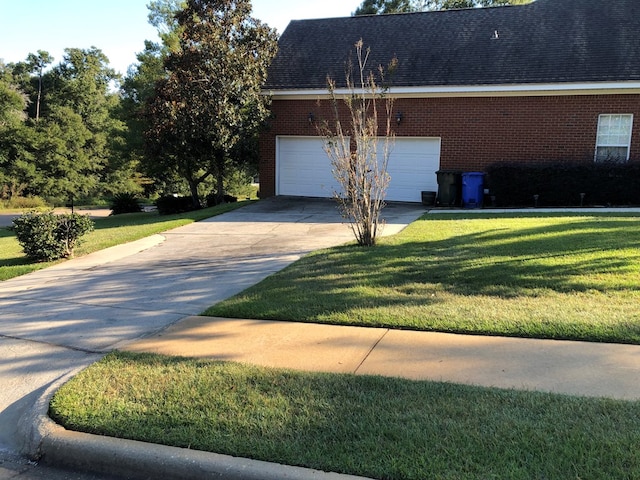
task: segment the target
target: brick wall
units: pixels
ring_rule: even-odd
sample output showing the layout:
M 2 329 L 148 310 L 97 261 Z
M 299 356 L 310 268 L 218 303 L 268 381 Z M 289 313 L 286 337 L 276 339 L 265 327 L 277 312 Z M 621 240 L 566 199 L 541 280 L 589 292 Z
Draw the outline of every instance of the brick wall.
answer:
M 401 125 L 393 127 L 397 136 L 441 137 L 441 169 L 453 169 L 467 171 L 482 171 L 492 163 L 502 161 L 537 162 L 578 161 L 592 162 L 594 157 L 598 114 L 634 113 L 634 126 L 631 143 L 630 161 L 640 161 L 640 95 L 591 95 L 585 96 L 436 98 L 420 99 L 396 99 L 393 112 L 403 112 Z M 260 137 L 260 168 L 261 196 L 265 197 L 275 195 L 275 140 L 278 135 L 317 136 L 317 122 L 333 118 L 329 102 L 285 100 L 274 100 L 272 107 L 273 116 L 268 130 Z M 314 123 L 309 124 L 308 117 L 313 111 Z M 342 121 L 348 121 L 345 111 L 341 111 Z

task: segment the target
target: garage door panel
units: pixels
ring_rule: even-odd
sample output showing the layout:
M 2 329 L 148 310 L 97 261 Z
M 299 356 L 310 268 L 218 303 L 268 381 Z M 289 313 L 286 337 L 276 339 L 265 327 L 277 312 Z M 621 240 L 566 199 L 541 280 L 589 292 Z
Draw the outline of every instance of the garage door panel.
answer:
M 331 162 L 323 148 L 323 139 L 314 137 L 278 137 L 278 157 L 277 170 L 278 182 L 277 195 L 284 195 L 320 197 L 331 197 L 336 186 L 336 182 L 331 171 Z
M 391 148 L 387 170 L 391 178 L 387 194 L 387 200 L 396 201 L 421 202 L 421 191 L 437 191 L 437 180 L 435 172 L 439 169 L 440 155 L 440 140 L 436 138 L 396 138 Z

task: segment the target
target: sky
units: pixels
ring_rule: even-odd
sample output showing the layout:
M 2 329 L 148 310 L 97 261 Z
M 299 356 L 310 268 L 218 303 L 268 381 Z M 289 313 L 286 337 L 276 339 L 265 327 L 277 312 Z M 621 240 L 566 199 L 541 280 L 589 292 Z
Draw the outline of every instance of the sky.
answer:
M 80 48 L 85 49 L 96 46 L 109 58 L 111 67 L 122 74 L 126 73 L 128 66 L 136 62 L 136 53 L 144 50 L 144 40 L 158 41 L 156 29 L 148 24 L 147 17 L 149 0 L 0 0 L 0 58 L 6 63 L 24 61 L 28 54 L 43 50 L 49 52 L 54 58 L 54 65 L 62 60 L 65 48 Z M 362 0 L 252 0 L 253 16 L 261 20 L 282 33 L 291 19 L 298 19 L 349 16 L 360 4 Z

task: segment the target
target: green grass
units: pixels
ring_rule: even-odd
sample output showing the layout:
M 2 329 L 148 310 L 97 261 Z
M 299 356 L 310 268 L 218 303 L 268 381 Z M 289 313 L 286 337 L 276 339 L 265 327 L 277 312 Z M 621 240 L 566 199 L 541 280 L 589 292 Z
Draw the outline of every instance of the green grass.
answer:
M 225 204 L 192 212 L 182 214 L 161 216 L 156 213 L 139 213 L 118 215 L 95 219 L 95 230 L 81 238 L 82 242 L 76 249 L 75 255 L 80 256 L 113 246 L 136 240 L 226 212 L 244 206 L 248 202 L 238 202 Z M 8 228 L 0 228 L 0 281 L 8 279 L 50 266 L 57 262 L 34 262 L 25 257 L 15 235 Z
M 55 394 L 49 411 L 54 419 L 70 429 L 320 469 L 384 479 L 621 479 L 640 478 L 640 403 L 453 385 L 377 377 L 295 372 L 229 363 L 114 352 L 81 373 Z
M 349 245 L 315 252 L 242 293 L 207 310 L 206 315 L 229 317 L 301 321 L 464 333 L 628 343 L 640 343 L 640 217 L 616 215 L 550 215 L 546 216 L 518 215 L 492 217 L 471 215 L 427 215 L 396 236 L 381 239 L 377 248 L 365 248 Z

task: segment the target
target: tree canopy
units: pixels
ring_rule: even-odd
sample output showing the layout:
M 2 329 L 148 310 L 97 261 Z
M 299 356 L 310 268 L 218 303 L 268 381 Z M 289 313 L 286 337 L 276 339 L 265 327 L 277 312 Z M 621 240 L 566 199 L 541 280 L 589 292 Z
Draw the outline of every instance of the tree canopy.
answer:
M 481 7 L 488 7 L 508 5 L 515 5 L 531 3 L 532 0 L 364 0 L 352 15 L 356 16 L 371 14 L 404 13 L 439 10 Z
M 25 109 L 27 105 L 27 96 L 19 90 L 17 86 L 11 83 L 10 76 L 2 74 L 3 67 L 0 63 L 0 128 L 18 124 L 26 118 Z
M 49 198 L 56 202 L 110 190 L 111 175 L 118 156 L 116 146 L 121 142 L 124 126 L 113 114 L 119 103 L 119 95 L 113 92 L 111 85 L 119 77 L 108 65 L 108 58 L 97 48 L 85 49 L 66 49 L 62 61 L 45 72 L 45 68 L 54 61 L 48 52 L 40 50 L 35 54 L 29 54 L 24 61 L 4 67 L 0 79 L 0 198 L 7 199 L 16 196 L 35 195 Z
M 250 138 L 268 114 L 268 99 L 260 94 L 269 63 L 275 55 L 277 47 L 277 36 L 275 31 L 251 16 L 250 0 L 188 0 L 185 8 L 176 13 L 180 37 L 178 48 L 167 55 L 164 64 L 168 76 L 158 82 L 155 94 L 148 104 L 147 114 L 149 125 L 146 134 L 146 164 L 153 169 L 174 171 L 188 182 L 195 206 L 198 201 L 197 185 L 212 175 L 216 177 L 218 198 L 224 195 L 224 181 L 229 163 L 234 160 L 234 152 L 244 140 Z
M 23 125 L 27 116 L 25 112 L 27 106 L 28 98 L 15 83 L 10 70 L 0 62 L 0 198 L 19 194 L 27 187 L 30 174 L 33 169 L 25 157 L 29 154 L 23 151 L 22 146 L 25 142 L 26 133 Z
M 124 79 L 110 68 L 108 59 L 98 47 L 66 49 L 62 60 L 56 63 L 48 52 L 41 50 L 29 54 L 23 61 L 6 65 L 0 60 L 0 202 L 11 202 L 13 198 L 38 196 L 55 205 L 66 203 L 70 197 L 80 200 L 105 199 L 121 193 L 167 194 L 171 193 L 205 195 L 211 192 L 214 179 L 218 182 L 217 195 L 223 195 L 224 186 L 240 184 L 255 170 L 246 168 L 248 158 L 257 165 L 256 132 L 267 114 L 268 99 L 259 94 L 266 75 L 266 68 L 275 54 L 277 42 L 276 32 L 252 17 L 250 0 L 149 0 L 149 22 L 159 30 L 160 42 L 146 41 L 136 64 L 130 67 Z

